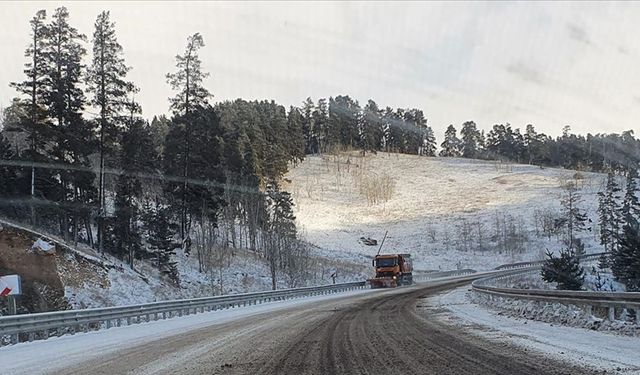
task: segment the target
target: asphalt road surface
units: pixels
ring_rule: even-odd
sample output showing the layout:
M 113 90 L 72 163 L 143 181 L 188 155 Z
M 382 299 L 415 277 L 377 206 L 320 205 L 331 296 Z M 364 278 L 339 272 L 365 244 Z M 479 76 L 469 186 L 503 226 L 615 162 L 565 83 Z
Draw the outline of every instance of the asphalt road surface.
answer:
M 458 281 L 415 286 L 377 292 L 360 296 L 306 304 L 188 332 L 100 357 L 58 372 L 66 374 L 256 374 L 503 374 L 589 374 L 590 370 L 559 362 L 508 345 L 494 343 L 469 334 L 462 329 L 441 323 L 427 311 L 415 309 L 419 299 L 464 284 Z

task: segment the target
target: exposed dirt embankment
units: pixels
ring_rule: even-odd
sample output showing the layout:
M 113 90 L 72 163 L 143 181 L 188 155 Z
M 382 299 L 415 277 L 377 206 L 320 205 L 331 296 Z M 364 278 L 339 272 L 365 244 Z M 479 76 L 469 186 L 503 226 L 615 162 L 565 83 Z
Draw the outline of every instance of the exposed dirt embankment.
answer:
M 41 312 L 66 309 L 67 305 L 64 295 L 64 288 L 58 273 L 56 261 L 56 255 L 43 255 L 30 251 L 35 239 L 30 235 L 14 229 L 3 227 L 0 231 L 0 275 L 17 274 L 21 276 L 23 295 L 18 298 L 18 310 L 24 312 Z M 1 303 L 6 304 L 6 298 Z
M 108 267 L 74 252 L 69 251 L 55 244 L 55 251 L 48 255 L 32 250 L 33 243 L 39 238 L 35 235 L 18 229 L 0 225 L 0 275 L 19 274 L 22 280 L 22 295 L 17 299 L 19 312 L 24 313 L 44 312 L 70 309 L 68 297 L 73 298 L 73 295 L 65 296 L 65 288 L 81 288 L 88 283 L 102 289 L 109 289 L 109 281 L 107 275 Z M 0 309 L 6 309 L 6 298 L 0 301 Z

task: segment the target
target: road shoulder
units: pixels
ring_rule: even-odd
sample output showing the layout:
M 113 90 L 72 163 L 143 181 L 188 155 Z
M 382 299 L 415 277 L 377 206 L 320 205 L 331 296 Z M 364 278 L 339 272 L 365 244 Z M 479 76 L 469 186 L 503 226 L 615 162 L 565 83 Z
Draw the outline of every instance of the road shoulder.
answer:
M 526 350 L 538 352 L 557 360 L 569 361 L 579 365 L 593 367 L 611 373 L 640 374 L 640 357 L 637 352 L 640 347 L 640 338 L 586 330 L 579 328 L 559 326 L 552 324 L 498 315 L 499 311 L 492 311 L 471 302 L 466 295 L 469 291 L 469 285 L 423 299 L 419 304 L 420 309 L 427 310 L 430 315 L 436 317 L 444 323 L 461 328 L 481 337 L 500 344 L 511 343 Z

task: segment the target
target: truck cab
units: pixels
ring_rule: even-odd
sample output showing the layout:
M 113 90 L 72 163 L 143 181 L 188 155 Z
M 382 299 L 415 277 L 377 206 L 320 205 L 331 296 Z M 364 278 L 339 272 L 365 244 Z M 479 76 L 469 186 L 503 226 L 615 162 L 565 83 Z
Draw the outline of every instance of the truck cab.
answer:
M 377 255 L 372 261 L 372 265 L 375 270 L 375 277 L 369 280 L 373 288 L 374 287 L 393 287 L 401 285 L 408 285 L 413 283 L 412 278 L 412 267 L 410 258 L 410 254 L 383 254 L 381 255 Z

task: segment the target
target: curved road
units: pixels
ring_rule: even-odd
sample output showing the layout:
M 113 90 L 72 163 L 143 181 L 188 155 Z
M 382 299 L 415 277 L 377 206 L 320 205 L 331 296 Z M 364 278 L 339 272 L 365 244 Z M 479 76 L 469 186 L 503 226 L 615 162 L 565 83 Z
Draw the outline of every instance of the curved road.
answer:
M 447 325 L 428 315 L 430 310 L 418 312 L 416 306 L 420 298 L 462 285 L 467 281 L 434 283 L 372 293 L 356 297 L 334 299 L 327 302 L 310 303 L 274 312 L 270 312 L 181 334 L 97 358 L 58 373 L 69 374 L 214 374 L 465 374 L 587 374 L 590 370 L 556 362 L 504 344 L 497 344 L 466 334 L 463 330 Z

